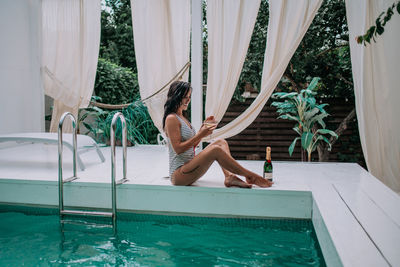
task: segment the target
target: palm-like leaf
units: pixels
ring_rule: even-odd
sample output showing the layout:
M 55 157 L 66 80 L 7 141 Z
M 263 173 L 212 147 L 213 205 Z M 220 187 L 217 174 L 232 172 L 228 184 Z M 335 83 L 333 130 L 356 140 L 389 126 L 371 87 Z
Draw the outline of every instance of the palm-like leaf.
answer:
M 324 108 L 324 107 L 330 105 L 328 104 L 321 104 L 316 106 L 322 113 L 326 113 L 325 109 Z
M 305 121 L 312 120 L 312 119 L 319 111 L 319 109 L 317 108 L 313 108 L 312 110 L 308 111 L 307 110 L 304 114 L 304 119 Z
M 326 129 L 319 129 L 315 132 L 322 134 L 328 134 L 336 138 L 338 138 L 338 135 L 333 131 Z
M 304 102 L 305 100 L 308 104 L 310 109 L 313 109 L 316 105 L 316 99 L 312 97 L 306 97 L 305 99 L 304 97 Z
M 313 133 L 309 132 L 303 132 L 303 133 L 301 137 L 301 142 L 302 146 L 306 151 L 307 149 L 307 148 L 311 145 L 313 140 L 313 135 L 314 137 Z
M 324 136 L 320 135 L 314 135 L 315 139 L 312 143 L 312 144 L 309 149 L 309 151 L 313 152 L 313 150 L 314 152 L 320 140 L 322 140 Z
M 302 134 L 302 133 L 299 128 L 298 126 L 294 127 L 293 130 L 297 132 L 299 135 L 300 137 Z
M 330 115 L 327 113 L 323 113 L 319 114 L 315 116 L 310 119 L 310 124 L 313 125 L 317 120 L 319 124 L 324 128 L 326 127 L 326 125 L 324 121 L 322 120 L 325 118 Z
M 297 95 L 297 92 L 286 93 L 284 92 L 278 92 L 276 93 L 275 93 L 271 96 L 274 98 L 278 98 L 282 99 L 287 98 L 291 98 L 293 96 Z
M 309 91 L 315 90 L 313 89 L 317 86 L 320 79 L 319 77 L 314 77 L 307 88 L 307 90 L 311 90 Z
M 278 117 L 279 120 L 279 118 L 282 119 L 286 119 L 293 120 L 299 122 L 301 122 L 299 118 L 297 116 L 293 116 L 289 114 L 285 114 Z
M 296 137 L 293 141 L 289 147 L 289 153 L 291 157 L 292 155 L 293 151 L 297 141 L 299 138 L 300 137 Z
M 322 135 L 321 136 L 323 141 L 328 144 L 328 151 L 331 151 L 332 146 L 329 140 L 329 139 Z

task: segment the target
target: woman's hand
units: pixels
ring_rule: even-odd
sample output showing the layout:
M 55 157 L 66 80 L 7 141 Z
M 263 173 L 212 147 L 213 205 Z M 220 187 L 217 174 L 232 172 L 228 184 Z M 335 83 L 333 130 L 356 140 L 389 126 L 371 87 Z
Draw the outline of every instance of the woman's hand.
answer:
M 199 131 L 199 135 L 202 137 L 205 137 L 212 134 L 213 130 L 217 127 L 217 124 L 215 120 L 214 116 L 210 116 L 206 118 L 206 119 L 203 123 Z
M 207 136 L 211 135 L 213 131 L 217 126 L 216 124 L 212 126 L 206 125 L 208 124 L 203 124 L 200 129 L 198 133 L 202 138 Z
M 218 123 L 216 121 L 214 117 L 215 116 L 210 116 L 209 117 L 208 116 L 204 122 L 203 121 L 203 125 L 204 125 L 210 128 L 214 128 L 215 129 Z

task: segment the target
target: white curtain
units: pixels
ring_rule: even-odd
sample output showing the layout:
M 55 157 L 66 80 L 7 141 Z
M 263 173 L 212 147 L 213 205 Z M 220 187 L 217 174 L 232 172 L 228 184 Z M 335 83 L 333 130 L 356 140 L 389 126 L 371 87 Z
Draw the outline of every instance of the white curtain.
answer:
M 138 71 L 138 76 L 141 98 L 144 99 L 156 92 L 169 82 L 185 65 L 189 61 L 190 45 L 190 29 L 191 25 L 190 12 L 190 0 L 131 0 L 134 40 L 136 59 Z M 149 113 L 156 127 L 162 132 L 162 121 L 167 92 L 169 90 L 165 90 L 164 92 L 153 97 L 146 102 Z M 187 81 L 188 77 L 187 71 L 183 77 L 183 80 Z
M 67 111 L 72 112 L 76 118 L 79 108 L 83 108 L 88 106 L 93 90 L 97 66 L 100 40 L 100 16 L 101 8 L 99 0 L 42 0 L 42 75 L 45 93 L 54 99 L 54 103 L 52 119 L 50 129 L 51 132 L 56 132 L 58 128 L 58 123 L 62 114 Z M 66 124 L 62 129 L 66 132 L 71 130 L 70 124 Z
M 395 2 L 391 0 L 368 1 L 362 0 L 346 0 L 347 19 L 349 27 L 349 34 L 355 95 L 357 116 L 361 142 L 365 159 L 370 172 L 394 191 L 400 192 L 400 121 L 398 117 L 400 113 L 399 65 L 400 59 L 399 47 L 400 43 L 400 17 L 396 12 L 384 28 L 384 33 L 376 38 L 376 43 L 371 40 L 371 44 L 363 45 L 357 44 L 355 40 L 356 36 L 363 35 L 371 26 L 375 25 L 375 19 Z
M 228 138 L 239 133 L 252 123 L 264 106 L 281 78 L 292 56 L 296 50 L 319 8 L 323 0 L 271 0 L 269 3 L 269 20 L 267 36 L 267 43 L 264 62 L 260 93 L 257 97 L 245 112 L 228 124 L 221 128 L 214 131 L 213 135 L 208 139 L 223 138 Z
M 208 72 L 206 102 L 205 106 L 206 116 L 214 115 L 217 121 L 221 120 L 229 104 L 236 87 L 242 68 L 250 41 L 261 0 L 213 0 L 208 2 L 207 7 L 208 48 Z

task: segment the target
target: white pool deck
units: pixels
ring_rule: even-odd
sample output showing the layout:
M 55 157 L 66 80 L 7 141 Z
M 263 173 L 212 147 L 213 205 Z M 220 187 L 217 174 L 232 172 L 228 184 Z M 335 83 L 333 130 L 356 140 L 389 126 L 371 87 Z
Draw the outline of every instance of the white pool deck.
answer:
M 357 164 L 345 163 L 322 163 L 274 162 L 274 175 L 275 183 L 272 188 L 265 189 L 255 187 L 251 189 L 225 188 L 223 184 L 223 176 L 217 164 L 213 164 L 205 176 L 190 187 L 182 187 L 172 186 L 168 178 L 168 154 L 165 146 L 142 145 L 128 148 L 128 162 L 127 175 L 130 181 L 117 187 L 117 209 L 138 212 L 155 212 L 172 214 L 213 216 L 277 217 L 312 219 L 327 266 L 400 266 L 400 197 Z M 14 142 L 0 143 L 0 203 L 58 206 L 58 179 L 57 146 L 48 144 L 18 144 Z M 78 180 L 65 185 L 64 193 L 66 205 L 73 206 L 103 208 L 110 207 L 111 152 L 109 147 L 102 147 L 106 160 L 103 164 L 94 150 L 81 155 L 86 167 L 84 171 L 78 171 Z M 72 176 L 72 153 L 64 148 L 64 178 Z M 243 166 L 261 174 L 263 161 L 239 161 Z M 117 179 L 122 177 L 122 149 L 117 147 Z

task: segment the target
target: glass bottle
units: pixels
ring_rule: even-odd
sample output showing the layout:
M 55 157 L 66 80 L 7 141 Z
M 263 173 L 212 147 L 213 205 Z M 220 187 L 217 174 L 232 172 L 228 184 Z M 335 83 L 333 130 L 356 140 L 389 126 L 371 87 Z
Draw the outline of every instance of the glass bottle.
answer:
M 264 165 L 264 176 L 263 174 L 264 179 L 268 179 L 269 181 L 273 181 L 273 166 L 271 160 L 271 149 L 272 148 L 268 147 L 266 149 L 266 159 Z

